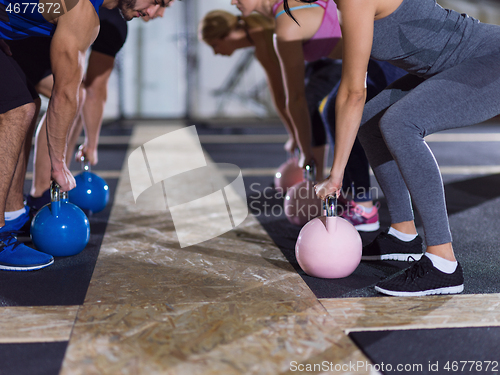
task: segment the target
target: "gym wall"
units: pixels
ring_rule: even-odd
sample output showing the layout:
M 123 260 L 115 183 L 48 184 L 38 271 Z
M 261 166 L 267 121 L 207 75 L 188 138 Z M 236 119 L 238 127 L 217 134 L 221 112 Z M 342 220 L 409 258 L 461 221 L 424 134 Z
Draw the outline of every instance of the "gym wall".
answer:
M 105 118 L 116 118 L 121 116 L 127 118 L 216 118 L 224 117 L 245 118 L 252 117 L 265 118 L 277 116 L 271 104 L 263 70 L 247 51 L 241 50 L 234 53 L 232 57 L 215 56 L 211 48 L 197 40 L 197 24 L 204 14 L 213 9 L 223 9 L 238 14 L 236 7 L 230 5 L 230 0 L 177 0 L 165 12 L 164 19 L 156 19 L 147 23 L 137 18 L 129 22 L 129 34 L 127 42 L 117 58 L 117 66 L 113 73 L 109 87 L 109 97 L 105 112 Z M 484 22 L 500 24 L 500 2 L 492 0 L 438 0 L 439 5 L 466 13 Z

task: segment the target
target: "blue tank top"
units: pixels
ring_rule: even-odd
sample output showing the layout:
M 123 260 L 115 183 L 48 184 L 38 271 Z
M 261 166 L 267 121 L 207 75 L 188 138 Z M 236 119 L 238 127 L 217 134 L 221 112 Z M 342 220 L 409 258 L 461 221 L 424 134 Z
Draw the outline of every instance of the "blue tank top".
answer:
M 48 1 L 40 5 L 39 0 L 0 0 L 0 39 L 13 40 L 26 38 L 32 36 L 42 36 L 51 37 L 55 30 L 56 26 L 48 21 L 43 17 L 42 12 L 46 11 L 46 17 L 54 19 L 66 13 L 60 1 L 56 0 L 52 3 Z M 98 10 L 104 0 L 89 0 L 95 9 L 97 14 L 99 14 Z M 74 7 L 78 0 L 71 1 L 67 1 L 63 4 L 70 6 L 71 2 Z M 65 10 L 69 12 L 72 8 Z

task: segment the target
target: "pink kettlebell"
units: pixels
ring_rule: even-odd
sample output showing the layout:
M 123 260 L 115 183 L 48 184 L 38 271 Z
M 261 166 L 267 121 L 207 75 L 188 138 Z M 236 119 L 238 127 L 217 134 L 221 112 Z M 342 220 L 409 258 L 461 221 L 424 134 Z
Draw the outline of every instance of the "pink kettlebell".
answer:
M 322 202 L 317 196 L 314 189 L 316 172 L 314 164 L 312 163 L 305 166 L 304 175 L 304 180 L 294 185 L 288 189 L 284 201 L 284 208 L 285 214 L 290 223 L 300 226 L 305 224 L 312 219 L 322 214 Z
M 298 166 L 298 156 L 290 156 L 287 161 L 282 164 L 278 169 L 274 177 L 274 181 L 275 189 L 280 192 L 284 195 L 290 187 L 303 180 L 303 169 Z
M 353 225 L 344 219 L 336 216 L 336 198 L 330 196 L 326 198 L 326 206 L 327 216 L 316 218 L 308 222 L 301 230 L 298 237 L 295 248 L 295 252 L 298 263 L 304 272 L 309 275 L 320 278 L 341 278 L 349 276 L 357 267 L 361 261 L 362 249 L 362 243 L 360 235 Z

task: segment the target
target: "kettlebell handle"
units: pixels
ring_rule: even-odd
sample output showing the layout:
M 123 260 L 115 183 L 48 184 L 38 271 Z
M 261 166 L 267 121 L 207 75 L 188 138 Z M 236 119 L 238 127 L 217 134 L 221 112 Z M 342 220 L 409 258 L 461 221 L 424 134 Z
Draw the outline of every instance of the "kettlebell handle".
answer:
M 68 199 L 68 192 L 63 192 L 60 190 L 60 186 L 56 181 L 52 181 L 50 191 L 51 198 L 51 202 L 59 202 L 59 201 Z
M 52 181 L 50 190 L 51 198 L 51 202 L 50 206 L 51 208 L 51 212 L 53 216 L 58 217 L 60 213 L 61 209 L 61 205 L 63 201 L 67 201 L 68 199 L 68 192 L 63 192 L 60 190 L 60 186 L 57 182 L 53 181 Z
M 80 161 L 82 164 L 82 171 L 86 171 L 89 172 L 91 171 L 90 164 L 90 163 L 83 153 L 81 157 L 80 156 Z
M 325 199 L 326 212 L 326 216 L 329 217 L 336 217 L 337 215 L 337 196 L 335 195 L 328 195 Z
M 314 160 L 311 160 L 304 168 L 304 179 L 308 181 L 315 182 L 316 178 L 316 166 Z

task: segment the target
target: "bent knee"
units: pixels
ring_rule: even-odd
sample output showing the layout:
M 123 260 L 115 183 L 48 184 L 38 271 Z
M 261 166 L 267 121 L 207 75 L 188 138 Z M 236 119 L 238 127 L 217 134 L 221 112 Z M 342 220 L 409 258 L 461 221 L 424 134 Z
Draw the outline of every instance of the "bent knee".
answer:
M 405 142 L 411 139 L 423 139 L 425 135 L 425 131 L 420 122 L 416 121 L 413 117 L 397 113 L 391 111 L 387 111 L 380 121 L 379 126 L 381 132 L 387 144 L 394 143 Z

